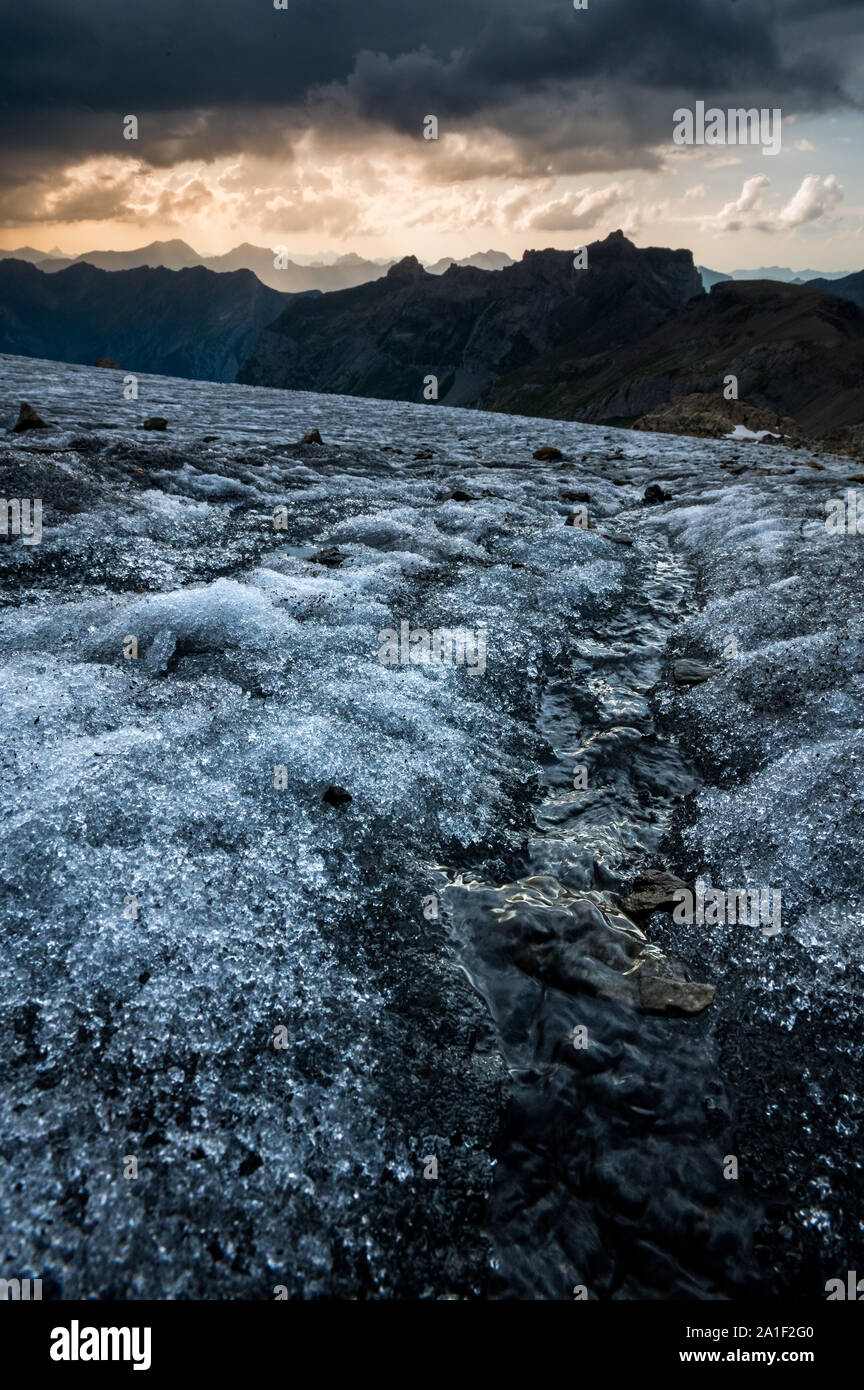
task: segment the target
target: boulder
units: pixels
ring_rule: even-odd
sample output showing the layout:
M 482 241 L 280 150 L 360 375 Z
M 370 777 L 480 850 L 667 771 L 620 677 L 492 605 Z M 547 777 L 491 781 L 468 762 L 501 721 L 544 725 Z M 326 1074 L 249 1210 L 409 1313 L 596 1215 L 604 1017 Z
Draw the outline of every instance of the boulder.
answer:
M 651 869 L 638 876 L 632 886 L 629 894 L 623 901 L 622 906 L 627 915 L 641 915 L 660 910 L 671 910 L 675 905 L 675 893 L 683 890 L 692 891 L 685 882 L 663 870 Z
M 703 683 L 721 672 L 721 668 L 708 666 L 691 659 L 681 659 L 674 662 L 672 670 L 673 678 L 676 684 L 688 686 Z
M 340 551 L 338 547 L 325 547 L 308 558 L 308 562 L 323 565 L 327 567 L 337 567 L 344 563 L 350 557 L 346 554 Z
M 49 427 L 46 423 L 28 403 L 22 402 L 19 409 L 19 415 L 12 432 L 19 433 L 31 429 L 45 429 Z
M 546 445 L 539 448 L 533 453 L 533 458 L 538 461 L 548 462 L 559 461 L 563 460 L 563 453 L 553 446 Z
M 167 420 L 163 417 L 154 416 L 147 419 L 142 425 L 142 429 L 147 430 L 165 431 L 167 428 Z
M 713 1003 L 716 988 L 711 984 L 664 977 L 646 973 L 644 968 L 638 973 L 638 1006 L 641 1012 L 669 1015 L 694 1015 L 702 1012 Z

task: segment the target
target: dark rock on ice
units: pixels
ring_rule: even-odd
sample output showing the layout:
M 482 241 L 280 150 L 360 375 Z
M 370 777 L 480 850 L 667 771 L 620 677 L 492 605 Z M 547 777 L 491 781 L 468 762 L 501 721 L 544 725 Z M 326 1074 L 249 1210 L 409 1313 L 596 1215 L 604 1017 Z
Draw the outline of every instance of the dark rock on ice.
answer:
M 542 446 L 534 452 L 533 457 L 535 460 L 545 462 L 555 462 L 563 459 L 563 453 L 553 446 Z
M 118 370 L 122 370 L 119 364 L 111 357 L 100 357 L 94 364 L 95 367 L 100 368 Z
M 345 789 L 337 785 L 331 785 L 326 790 L 322 797 L 322 801 L 331 806 L 338 807 L 351 803 L 353 799 L 350 793 Z
M 338 567 L 345 563 L 350 557 L 335 547 L 325 547 L 308 558 L 309 563 L 319 564 L 328 567 Z
M 319 445 L 323 446 L 323 440 L 318 429 L 313 429 L 303 436 L 299 442 L 302 445 Z
M 49 426 L 27 402 L 21 402 L 18 418 L 12 432 L 19 433 L 32 429 L 45 429 Z
M 694 1015 L 702 1012 L 714 1002 L 715 987 L 710 984 L 648 974 L 644 969 L 637 976 L 640 1009 L 645 1012 L 666 1015 Z
M 155 431 L 165 431 L 167 428 L 167 421 L 164 417 L 154 416 L 144 421 L 141 429 Z
M 722 668 L 709 666 L 690 659 L 681 659 L 674 662 L 673 667 L 673 678 L 676 684 L 683 685 L 693 685 L 705 682 L 714 676 L 720 674 Z
M 675 903 L 674 893 L 681 890 L 689 890 L 687 884 L 663 870 L 651 869 L 636 877 L 629 894 L 623 901 L 622 905 L 625 912 L 632 915 L 646 914 L 658 910 L 671 910 Z
M 652 483 L 646 489 L 643 496 L 643 502 L 646 504 L 656 504 L 661 503 L 670 499 L 670 495 L 658 484 Z

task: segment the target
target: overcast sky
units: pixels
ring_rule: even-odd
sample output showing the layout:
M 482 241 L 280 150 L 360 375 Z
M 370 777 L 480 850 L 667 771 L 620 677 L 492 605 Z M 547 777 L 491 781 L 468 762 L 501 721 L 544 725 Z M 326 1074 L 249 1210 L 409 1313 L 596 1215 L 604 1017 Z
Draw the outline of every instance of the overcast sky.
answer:
M 720 269 L 775 264 L 831 270 L 864 267 L 864 196 L 860 176 L 864 112 L 864 0 L 591 0 L 579 11 L 570 0 L 288 0 L 284 10 L 259 0 L 1 0 L 4 78 L 0 98 L 0 246 L 61 247 L 72 254 L 180 237 L 207 255 L 246 241 L 303 253 L 356 251 L 366 255 L 460 256 L 494 247 L 519 256 L 526 247 L 574 247 L 621 227 L 639 244 L 689 246 L 699 262 Z M 783 117 L 780 155 L 741 145 L 680 146 L 673 143 L 673 112 L 701 101 L 712 107 L 781 108 Z M 439 140 L 423 139 L 424 117 L 437 116 Z M 122 138 L 126 115 L 138 117 L 139 139 Z

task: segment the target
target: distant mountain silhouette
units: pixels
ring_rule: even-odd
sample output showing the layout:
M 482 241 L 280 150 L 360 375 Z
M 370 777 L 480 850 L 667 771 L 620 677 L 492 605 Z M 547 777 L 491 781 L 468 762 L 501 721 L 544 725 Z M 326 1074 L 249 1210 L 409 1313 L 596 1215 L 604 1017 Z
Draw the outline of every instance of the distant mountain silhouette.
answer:
M 24 246 L 12 250 L 6 251 L 0 250 L 0 259 L 6 258 L 22 260 L 35 264 L 51 259 L 53 253 L 40 251 L 28 246 Z
M 464 267 L 469 266 L 484 270 L 500 270 L 515 263 L 508 253 L 492 250 L 485 252 L 479 252 L 465 258 L 457 259 L 450 257 L 444 257 L 434 263 L 426 265 L 426 269 L 433 274 L 442 274 L 453 264 Z
M 803 283 L 816 278 L 826 279 L 830 280 L 846 276 L 849 272 L 845 271 L 827 272 L 809 269 L 798 271 L 783 267 L 772 266 L 753 269 L 738 269 L 731 272 L 731 279 L 736 280 L 773 280 L 785 283 Z
M 114 358 L 125 370 L 230 382 L 264 326 L 292 299 L 265 286 L 247 269 L 219 275 L 200 266 L 175 271 L 161 267 L 108 271 L 81 262 L 50 275 L 23 260 L 0 260 L 0 352 L 89 364 L 103 357 Z
M 100 269 L 113 271 L 147 267 L 162 267 L 173 270 L 189 268 L 203 263 L 197 253 L 181 239 L 154 243 L 127 251 L 91 251 L 75 257 L 47 258 L 40 262 L 40 268 L 49 273 L 58 272 L 74 264 L 86 263 Z
M 821 290 L 834 295 L 848 300 L 864 310 L 864 270 L 836 279 L 816 278 L 807 282 L 808 288 Z
M 20 252 L 4 253 L 9 257 L 32 261 L 49 273 L 55 273 L 80 263 L 87 263 L 101 269 L 113 271 L 145 267 L 163 267 L 174 270 L 200 266 L 221 273 L 244 269 L 252 270 L 262 283 L 283 293 L 302 293 L 312 290 L 326 291 L 346 288 L 382 277 L 391 262 L 378 263 L 352 254 L 337 258 L 332 264 L 301 264 L 287 259 L 276 268 L 276 250 L 245 243 L 219 256 L 203 257 L 181 239 L 158 241 L 127 251 L 90 251 L 75 257 L 50 257 L 23 247 Z
M 314 299 L 292 301 L 263 333 L 237 379 L 252 384 L 421 401 L 427 376 L 437 377 L 439 401 L 455 405 L 478 405 L 500 379 L 560 347 L 577 342 L 583 352 L 600 352 L 648 334 L 674 309 L 703 290 L 689 250 L 638 249 L 619 232 L 588 247 L 588 269 L 575 269 L 571 251 L 527 251 L 521 261 L 496 272 L 452 266 L 440 276 L 426 272 L 414 257 L 406 257 L 377 282 Z
M 731 276 L 725 273 L 712 270 L 701 265 L 696 267 L 700 274 L 703 286 L 706 291 L 711 289 L 714 284 L 729 280 Z

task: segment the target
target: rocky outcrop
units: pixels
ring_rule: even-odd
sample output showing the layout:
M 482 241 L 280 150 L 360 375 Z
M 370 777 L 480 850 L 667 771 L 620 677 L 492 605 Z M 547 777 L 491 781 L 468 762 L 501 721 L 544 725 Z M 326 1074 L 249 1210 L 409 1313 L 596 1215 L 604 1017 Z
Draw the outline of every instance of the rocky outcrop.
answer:
M 634 429 L 660 433 L 688 435 L 707 438 L 719 438 L 727 436 L 739 425 L 752 432 L 768 431 L 778 436 L 797 437 L 801 433 L 799 425 L 791 416 L 779 417 L 775 412 L 746 404 L 741 401 L 725 399 L 721 394 L 695 393 L 665 402 L 634 423 Z
M 379 281 L 315 299 L 295 300 L 263 332 L 236 379 L 248 384 L 418 401 L 433 399 L 453 405 L 482 405 L 501 379 L 560 349 L 595 355 L 647 335 L 692 296 L 704 294 L 690 252 L 637 248 L 619 232 L 588 247 L 588 269 L 576 269 L 570 251 L 527 251 L 520 262 L 495 272 L 453 265 L 442 275 L 429 274 L 412 255 L 401 260 Z M 527 413 L 541 414 L 528 401 Z
M 729 281 L 716 284 L 709 294 L 693 298 L 652 332 L 609 353 L 589 354 L 576 347 L 559 350 L 502 379 L 487 396 L 488 408 L 568 419 L 629 425 L 673 399 L 705 392 L 722 401 L 726 377 L 736 376 L 740 400 L 783 417 L 792 416 L 809 436 L 864 421 L 864 312 L 851 302 L 808 286 L 766 281 Z

